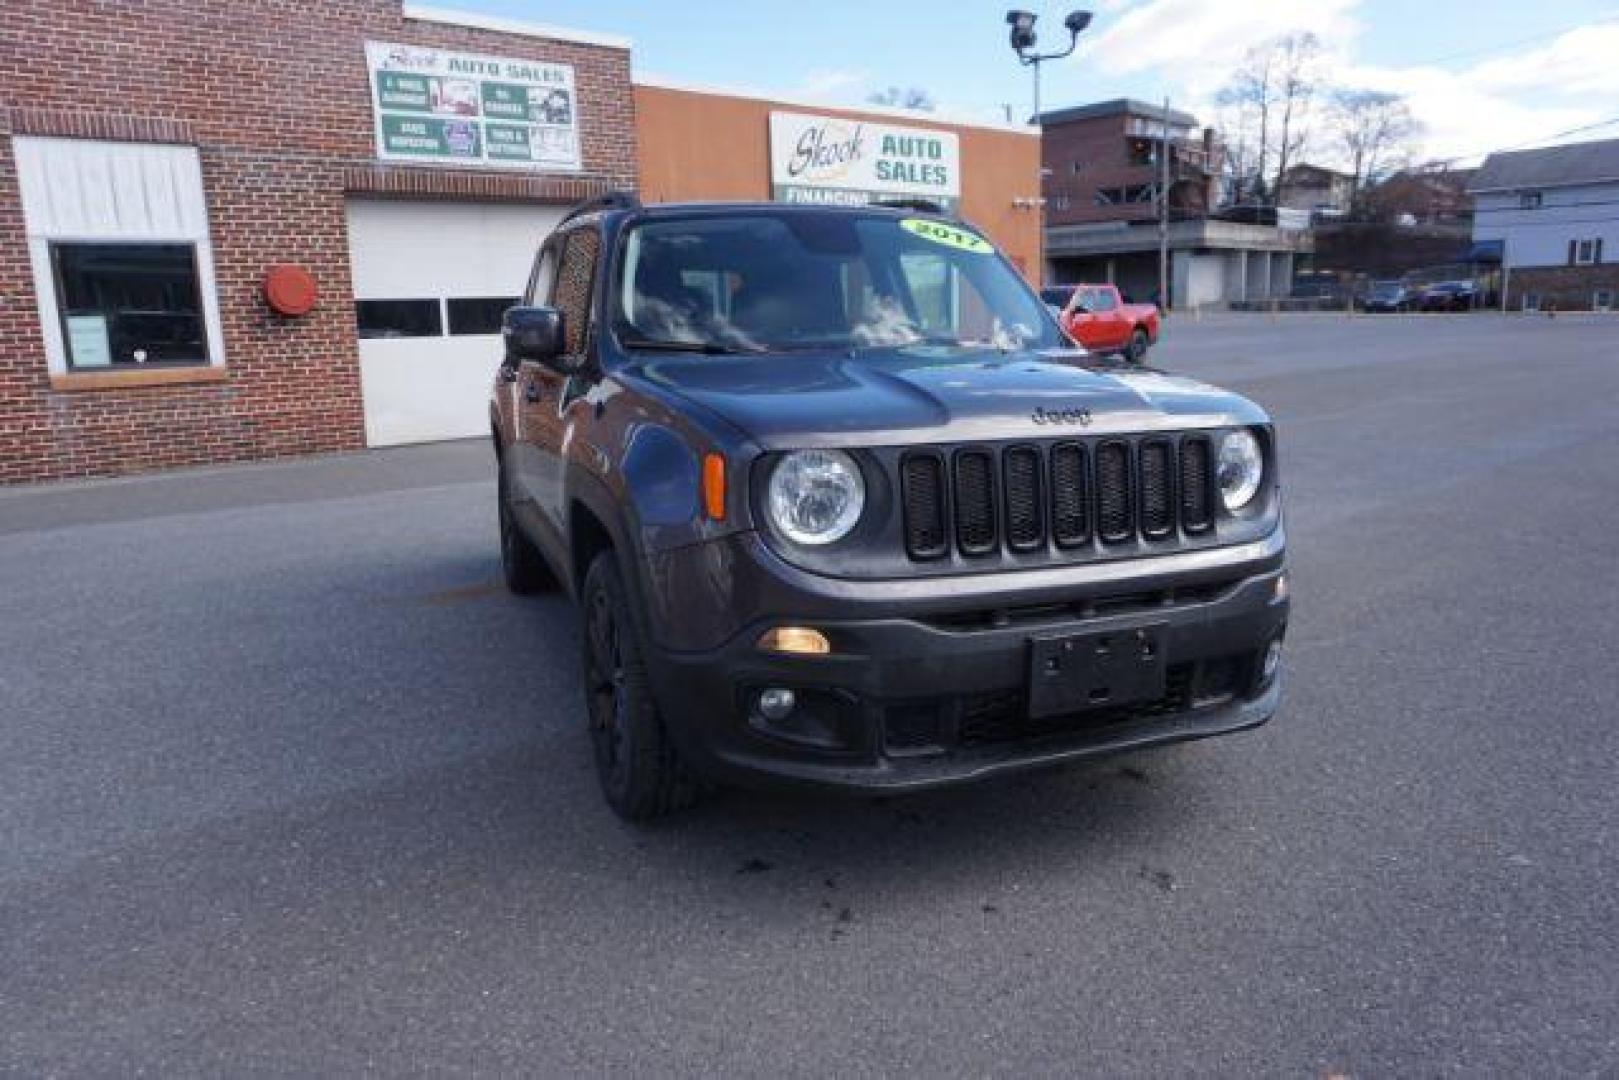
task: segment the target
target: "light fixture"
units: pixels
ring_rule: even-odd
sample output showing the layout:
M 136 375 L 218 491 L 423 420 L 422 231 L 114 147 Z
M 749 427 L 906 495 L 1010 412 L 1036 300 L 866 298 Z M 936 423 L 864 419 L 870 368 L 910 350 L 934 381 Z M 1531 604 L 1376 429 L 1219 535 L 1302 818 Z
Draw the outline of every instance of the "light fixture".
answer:
M 788 625 L 769 628 L 759 638 L 755 646 L 762 651 L 802 655 L 826 655 L 831 652 L 829 638 L 819 630 L 809 627 Z
M 1034 47 L 1037 39 L 1033 28 L 1038 16 L 1031 12 L 1018 10 L 1009 10 L 1006 15 L 1006 21 L 1011 28 L 1009 35 L 1011 47 L 1019 53 Z
M 796 696 L 791 689 L 780 687 L 771 687 L 760 691 L 758 698 L 759 713 L 766 719 L 778 723 L 790 716 L 796 706 Z

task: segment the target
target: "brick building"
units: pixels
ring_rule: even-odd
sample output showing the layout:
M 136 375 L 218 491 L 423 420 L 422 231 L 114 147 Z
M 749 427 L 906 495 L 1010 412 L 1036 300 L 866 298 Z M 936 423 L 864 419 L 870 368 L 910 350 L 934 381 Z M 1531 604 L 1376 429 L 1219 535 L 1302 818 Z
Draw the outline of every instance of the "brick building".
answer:
M 0 484 L 481 435 L 502 310 L 521 294 L 536 248 L 574 202 L 651 178 L 650 199 L 768 198 L 823 201 L 923 196 L 960 208 L 1026 267 L 1037 249 L 1035 130 L 883 108 L 847 108 L 666 86 L 632 86 L 629 40 L 387 0 L 142 0 L 47 0 L 9 7 L 0 25 Z M 894 147 L 926 161 L 865 161 L 866 191 L 846 177 L 777 177 L 789 140 L 810 135 Z M 638 130 L 638 94 L 649 117 Z
M 1040 117 L 1046 201 L 1046 281 L 1059 283 L 1112 281 L 1133 298 L 1181 308 L 1286 296 L 1292 283 L 1295 257 L 1310 250 L 1310 233 L 1254 221 L 1224 221 L 1215 215 L 1223 200 L 1223 150 L 1211 129 L 1201 128 L 1193 115 L 1129 99 L 1117 99 L 1046 112 Z M 1158 218 L 1166 147 L 1169 268 L 1169 295 L 1160 298 Z
M 97 0 L 51 0 L 9 10 L 0 28 L 0 481 L 45 479 L 362 446 L 434 429 L 434 418 L 403 416 L 387 391 L 427 374 L 424 327 L 452 353 L 463 341 L 488 341 L 490 311 L 518 290 L 536 241 L 570 202 L 635 182 L 635 139 L 628 44 L 624 40 L 464 16 L 390 0 L 108 3 Z M 552 110 L 502 126 L 464 119 L 477 108 L 467 95 L 498 91 Z M 283 307 L 297 311 L 302 287 L 312 280 L 319 297 L 307 314 L 281 314 L 266 300 L 266 278 L 276 265 L 303 271 L 281 274 Z M 486 364 L 475 379 L 437 373 L 443 393 L 486 393 Z M 493 134 L 505 140 L 501 153 L 550 158 L 523 168 L 492 167 Z M 374 108 L 374 97 L 392 66 L 389 109 Z M 485 271 L 491 263 L 517 264 L 495 283 Z

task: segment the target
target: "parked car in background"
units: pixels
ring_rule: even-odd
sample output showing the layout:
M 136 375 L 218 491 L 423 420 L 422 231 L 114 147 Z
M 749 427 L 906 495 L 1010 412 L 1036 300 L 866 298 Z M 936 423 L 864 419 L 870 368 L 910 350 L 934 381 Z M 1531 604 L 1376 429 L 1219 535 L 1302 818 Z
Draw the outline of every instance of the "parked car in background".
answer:
M 1144 360 L 1148 348 L 1157 342 L 1160 322 L 1159 310 L 1156 305 L 1131 303 L 1111 284 L 1082 284 L 1043 288 L 1041 296 L 1048 306 L 1057 310 L 1059 323 L 1068 334 L 1088 350 L 1101 353 L 1116 353 L 1134 364 Z
M 1468 311 L 1478 305 L 1479 291 L 1473 283 L 1468 281 L 1448 281 L 1430 285 L 1422 289 L 1418 295 L 1417 308 L 1423 311 Z
M 1361 309 L 1367 312 L 1407 312 L 1415 309 L 1417 302 L 1416 294 L 1399 281 L 1374 282 L 1360 302 Z

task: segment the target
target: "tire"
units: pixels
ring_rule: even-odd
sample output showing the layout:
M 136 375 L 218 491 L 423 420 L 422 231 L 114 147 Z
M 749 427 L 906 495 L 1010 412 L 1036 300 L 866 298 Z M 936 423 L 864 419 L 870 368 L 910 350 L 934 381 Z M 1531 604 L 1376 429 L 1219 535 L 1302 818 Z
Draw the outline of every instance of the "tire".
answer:
M 1148 348 L 1148 337 L 1145 330 L 1138 327 L 1132 331 L 1129 341 L 1121 355 L 1128 361 L 1132 363 L 1142 363 Z
M 497 495 L 501 561 L 504 580 L 508 590 L 517 595 L 529 595 L 555 588 L 556 580 L 540 552 L 517 524 L 511 505 L 509 473 L 502 456 L 498 468 Z
M 616 564 L 616 554 L 608 549 L 597 556 L 587 572 L 580 604 L 583 671 L 587 715 L 598 777 L 605 800 L 618 815 L 629 821 L 645 821 L 689 806 L 696 800 L 697 788 L 680 762 L 659 715 L 643 659 L 641 643 Z

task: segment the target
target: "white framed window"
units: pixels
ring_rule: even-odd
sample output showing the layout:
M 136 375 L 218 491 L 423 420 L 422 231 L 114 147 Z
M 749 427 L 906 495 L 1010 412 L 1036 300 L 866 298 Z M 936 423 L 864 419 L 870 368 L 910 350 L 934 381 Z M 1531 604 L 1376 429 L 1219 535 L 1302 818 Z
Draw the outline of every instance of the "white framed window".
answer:
M 1610 289 L 1600 289 L 1594 291 L 1592 297 L 1592 310 L 1600 312 L 1609 312 L 1613 310 L 1614 304 L 1614 291 Z
M 1522 295 L 1522 310 L 1525 312 L 1539 312 L 1541 308 L 1541 297 L 1539 293 L 1535 292 L 1527 292 Z
M 1543 193 L 1539 191 L 1528 191 L 1520 193 L 1520 209 L 1529 210 L 1540 209 L 1543 204 Z
M 1574 264 L 1579 265 L 1592 265 L 1602 262 L 1602 238 L 1593 238 L 1571 241 L 1574 257 Z
M 198 154 L 193 146 L 18 136 L 13 139 L 26 233 L 49 372 L 126 371 L 148 368 L 222 366 L 225 362 L 214 268 Z

